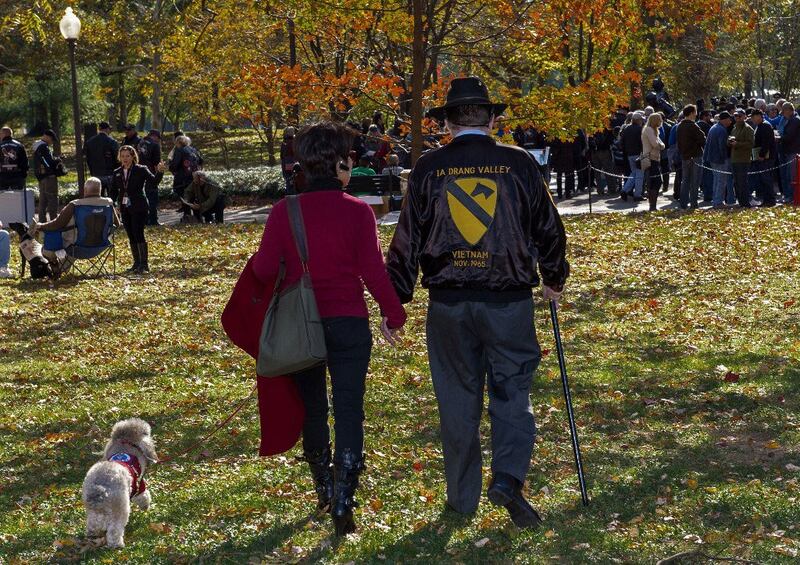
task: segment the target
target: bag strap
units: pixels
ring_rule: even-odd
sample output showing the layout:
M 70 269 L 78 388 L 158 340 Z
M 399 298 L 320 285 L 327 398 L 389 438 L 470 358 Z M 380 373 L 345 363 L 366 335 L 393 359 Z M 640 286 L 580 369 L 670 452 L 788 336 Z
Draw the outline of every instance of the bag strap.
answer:
M 290 195 L 287 202 L 289 215 L 290 224 L 298 253 L 304 272 L 308 272 L 308 244 L 298 195 Z

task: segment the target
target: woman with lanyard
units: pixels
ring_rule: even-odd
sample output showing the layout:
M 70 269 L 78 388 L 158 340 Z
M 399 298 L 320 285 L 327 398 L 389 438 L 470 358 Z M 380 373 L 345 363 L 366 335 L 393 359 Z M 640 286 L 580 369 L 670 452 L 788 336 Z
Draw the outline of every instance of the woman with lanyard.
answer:
M 112 197 L 119 204 L 122 219 L 129 241 L 134 264 L 127 272 L 140 273 L 149 273 L 148 258 L 148 249 L 144 234 L 148 210 L 148 202 L 145 195 L 145 186 L 150 182 L 154 182 L 154 176 L 147 167 L 138 164 L 138 153 L 132 146 L 126 145 L 119 148 L 118 159 L 122 166 L 116 169 L 113 174 L 112 185 Z

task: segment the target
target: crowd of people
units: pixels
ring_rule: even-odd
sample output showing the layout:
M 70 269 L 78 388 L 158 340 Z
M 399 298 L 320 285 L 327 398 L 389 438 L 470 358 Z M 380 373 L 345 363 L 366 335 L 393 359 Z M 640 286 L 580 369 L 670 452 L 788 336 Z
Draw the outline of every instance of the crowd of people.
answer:
M 742 207 L 767 206 L 793 202 L 797 171 L 796 163 L 800 149 L 800 119 L 793 104 L 780 97 L 771 104 L 762 99 L 714 99 L 715 109 L 705 109 L 703 99 L 676 112 L 669 104 L 665 112 L 663 99 L 654 97 L 647 100 L 656 104 L 634 112 L 621 107 L 609 121 L 609 127 L 592 135 L 579 131 L 571 141 L 549 140 L 546 135 L 532 128 L 517 127 L 513 133 L 515 143 L 527 149 L 550 149 L 549 167 L 556 178 L 556 191 L 559 199 L 569 199 L 578 191 L 596 189 L 600 195 L 606 192 L 618 194 L 622 200 L 648 201 L 654 211 L 659 192 L 668 192 L 673 173 L 673 197 L 682 209 L 699 206 L 699 198 L 717 208 L 738 204 Z

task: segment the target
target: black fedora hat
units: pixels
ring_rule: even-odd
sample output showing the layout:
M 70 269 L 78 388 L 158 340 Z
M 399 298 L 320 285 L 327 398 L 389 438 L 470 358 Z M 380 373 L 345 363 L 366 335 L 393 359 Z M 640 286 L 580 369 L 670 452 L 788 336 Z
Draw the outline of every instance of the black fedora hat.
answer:
M 491 113 L 495 116 L 500 116 L 507 107 L 507 104 L 495 104 L 490 100 L 488 90 L 482 80 L 477 77 L 455 78 L 450 83 L 446 98 L 446 103 L 442 106 L 432 108 L 428 113 L 434 118 L 438 120 L 445 120 L 447 109 L 465 105 L 483 105 L 491 107 Z

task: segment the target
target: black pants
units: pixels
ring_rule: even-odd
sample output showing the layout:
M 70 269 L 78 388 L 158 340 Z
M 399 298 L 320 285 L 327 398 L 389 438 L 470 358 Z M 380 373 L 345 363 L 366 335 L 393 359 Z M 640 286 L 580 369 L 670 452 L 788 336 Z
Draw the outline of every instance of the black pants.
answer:
M 491 424 L 492 472 L 509 474 L 521 482 L 525 481 L 531 462 L 536 428 L 529 396 L 534 373 L 541 357 L 533 322 L 533 301 L 529 298 L 520 302 L 502 303 L 462 302 L 451 304 L 430 300 L 426 329 L 431 374 L 439 410 L 448 504 L 458 512 L 471 513 L 477 509 L 482 487 L 482 451 L 479 431 L 486 389 L 489 398 L 488 409 Z
M 562 174 L 565 181 L 566 198 L 571 197 L 574 191 L 575 187 L 575 179 L 574 170 L 571 170 L 567 172 L 562 172 L 560 171 L 556 173 L 557 192 L 559 199 L 564 195 L 562 192 Z
M 204 212 L 194 211 L 194 215 L 200 220 L 204 221 L 206 223 L 210 223 L 214 222 L 220 224 L 224 223 L 224 216 L 225 200 L 224 196 L 220 195 L 215 202 L 214 206 L 210 209 Z
M 294 378 L 306 410 L 303 432 L 303 445 L 305 452 L 326 448 L 330 442 L 330 433 L 328 425 L 328 402 L 326 376 L 326 364 L 330 373 L 333 401 L 335 440 L 335 454 L 339 455 L 344 449 L 349 448 L 356 454 L 362 454 L 364 446 L 364 405 L 365 383 L 372 347 L 372 339 L 368 319 L 353 317 L 323 318 L 325 338 L 328 354 L 327 363 L 296 374 Z
M 4 178 L 0 178 L 0 190 L 23 190 L 25 187 L 25 178 L 16 178 L 12 179 Z
M 134 244 L 141 243 L 145 243 L 145 226 L 147 218 L 147 211 L 140 211 L 130 210 L 128 207 L 122 206 L 122 220 L 130 242 Z
M 662 185 L 662 173 L 660 165 L 660 161 L 651 161 L 651 165 L 649 169 L 645 171 L 644 185 L 647 189 L 647 193 L 649 202 L 649 208 L 652 212 L 657 209 L 657 202 L 660 189 Z

